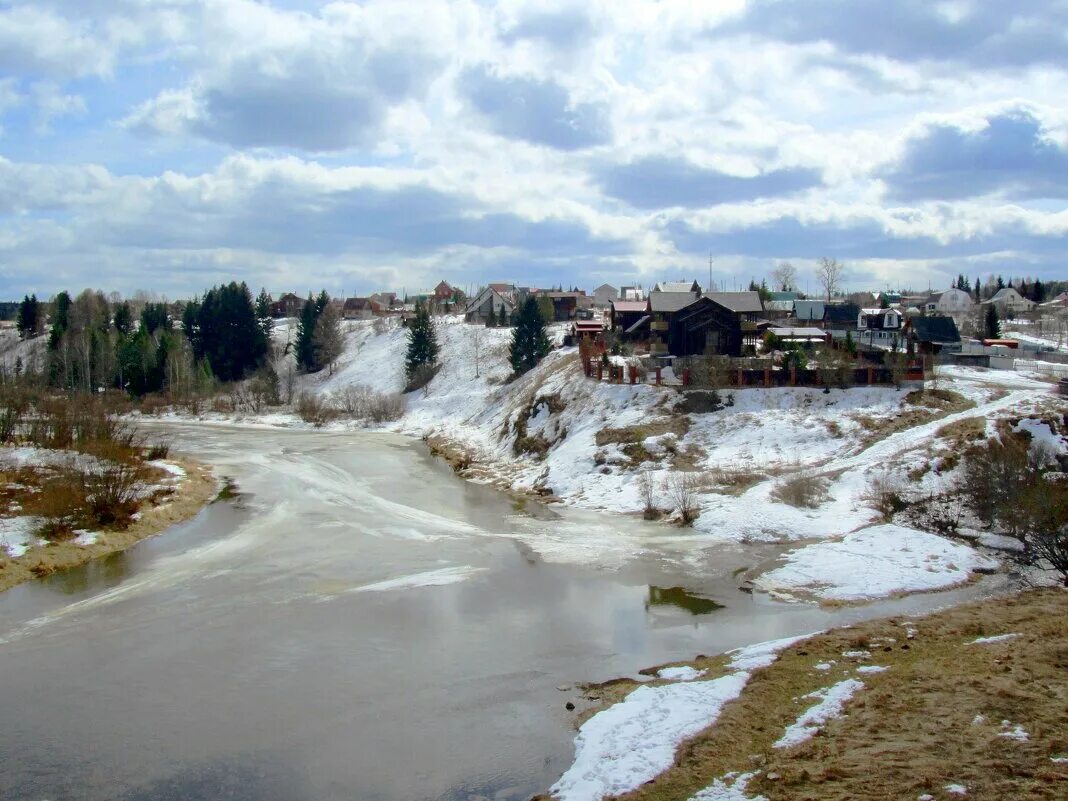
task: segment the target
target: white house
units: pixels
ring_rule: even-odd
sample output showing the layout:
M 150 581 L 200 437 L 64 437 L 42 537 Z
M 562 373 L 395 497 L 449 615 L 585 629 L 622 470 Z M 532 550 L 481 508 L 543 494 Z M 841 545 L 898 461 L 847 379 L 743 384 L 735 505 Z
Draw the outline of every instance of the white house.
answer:
M 495 318 L 499 319 L 502 309 L 507 316 L 511 316 L 516 304 L 509 296 L 501 293 L 494 286 L 490 285 L 483 288 L 468 304 L 464 311 L 466 322 L 485 322 L 488 318 L 491 310 Z
M 884 309 L 878 308 L 862 308 L 858 315 L 858 331 L 901 331 L 903 318 L 899 310 L 891 308 Z
M 961 289 L 954 288 L 928 297 L 925 310 L 929 314 L 936 313 L 951 316 L 958 314 L 967 314 L 972 308 L 974 304 L 971 294 Z
M 593 292 L 592 296 L 594 305 L 598 307 L 607 307 L 614 301 L 620 299 L 620 294 L 618 289 L 611 285 L 606 283 L 596 288 Z
M 1003 316 L 1010 317 L 1030 311 L 1036 306 L 1034 302 L 1021 296 L 1015 288 L 1007 287 L 998 291 L 994 296 L 983 303 L 995 305 Z

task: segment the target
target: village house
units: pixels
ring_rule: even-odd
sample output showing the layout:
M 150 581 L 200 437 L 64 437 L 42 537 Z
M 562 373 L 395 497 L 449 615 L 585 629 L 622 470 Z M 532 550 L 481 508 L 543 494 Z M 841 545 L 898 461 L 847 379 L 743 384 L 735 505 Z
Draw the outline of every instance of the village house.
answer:
M 842 331 L 856 331 L 860 307 L 853 303 L 827 303 L 824 309 L 823 324 L 824 328 Z
M 476 322 L 485 323 L 492 312 L 494 319 L 500 319 L 502 311 L 509 319 L 515 310 L 514 287 L 507 284 L 491 284 L 484 288 L 469 302 L 464 310 L 464 314 L 466 322 Z
M 656 283 L 650 293 L 656 293 L 660 292 L 667 293 L 692 293 L 695 299 L 701 292 L 701 288 L 696 280 L 689 282 L 684 281 L 672 282 L 660 282 Z
M 538 295 L 548 297 L 553 307 L 553 320 L 557 322 L 564 322 L 575 319 L 579 308 L 586 305 L 582 302 L 588 299 L 582 290 L 573 292 L 559 291 L 541 291 Z
M 959 344 L 961 339 L 958 329 L 952 317 L 947 315 L 937 316 L 919 316 L 911 318 L 908 322 L 907 333 L 909 340 L 913 343 L 916 354 L 939 354 L 945 346 Z
M 1007 287 L 997 291 L 993 297 L 983 303 L 995 306 L 1002 317 L 1010 318 L 1031 311 L 1037 305 L 1032 301 L 1025 298 L 1013 287 Z
M 645 341 L 649 337 L 650 309 L 649 300 L 616 300 L 611 303 L 611 330 L 627 341 Z
M 377 315 L 385 312 L 386 308 L 380 303 L 369 297 L 353 297 L 345 300 L 342 309 L 342 316 L 348 320 L 355 320 L 370 319 Z
M 712 354 L 739 357 L 744 346 L 755 347 L 759 336 L 759 316 L 764 312 L 758 291 L 708 293 L 675 311 L 656 313 L 658 296 L 675 296 L 690 294 L 661 292 L 651 294 L 650 301 L 654 314 L 652 337 L 659 347 L 666 341 L 666 353 L 677 356 Z M 667 331 L 663 332 L 657 329 L 657 320 L 667 320 Z M 654 353 L 652 341 L 650 351 Z
M 270 309 L 272 317 L 277 319 L 284 318 L 290 318 L 299 316 L 305 301 L 293 293 L 285 293 L 276 301 L 272 303 Z
M 794 300 L 794 311 L 793 318 L 800 324 L 810 324 L 815 322 L 822 323 L 824 319 L 826 303 L 822 300 Z
M 640 286 L 621 286 L 618 299 L 626 301 L 639 301 L 645 299 L 645 294 Z
M 593 290 L 592 296 L 594 305 L 598 307 L 605 308 L 609 307 L 612 302 L 620 298 L 620 291 L 612 285 L 605 283 Z

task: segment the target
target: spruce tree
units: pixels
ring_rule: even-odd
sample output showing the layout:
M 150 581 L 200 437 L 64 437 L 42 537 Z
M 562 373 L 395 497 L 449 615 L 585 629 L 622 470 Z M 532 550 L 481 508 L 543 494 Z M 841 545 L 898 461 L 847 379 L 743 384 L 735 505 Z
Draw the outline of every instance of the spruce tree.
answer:
M 52 323 L 49 339 L 49 349 L 54 351 L 58 349 L 61 340 L 69 325 L 69 318 L 71 302 L 70 296 L 65 290 L 57 294 L 53 302 Z
M 533 368 L 547 355 L 551 348 L 545 329 L 545 320 L 534 298 L 528 297 L 520 309 L 513 333 L 510 349 L 510 362 L 516 374 L 522 374 Z
M 34 293 L 32 296 L 28 295 L 20 302 L 17 319 L 17 328 L 20 338 L 25 339 L 31 338 L 37 334 L 39 321 L 39 304 Z
M 987 309 L 984 322 L 984 330 L 986 338 L 991 339 L 999 339 L 1001 332 L 1001 326 L 998 312 L 996 306 L 991 302 Z
M 313 370 L 315 362 L 314 333 L 318 315 L 316 303 L 309 294 L 298 318 L 295 357 L 298 368 L 308 371 Z
M 132 312 L 129 302 L 124 302 L 116 307 L 114 314 L 113 323 L 116 330 L 122 336 L 129 334 L 133 327 Z
M 262 288 L 256 300 L 255 309 L 258 323 L 265 336 L 269 340 L 273 325 L 273 320 L 271 316 L 271 310 L 272 298 L 265 288 Z
M 415 316 L 411 323 L 408 333 L 408 345 L 405 363 L 405 371 L 410 385 L 424 372 L 435 367 L 439 351 L 435 327 L 424 304 L 420 303 L 416 307 Z

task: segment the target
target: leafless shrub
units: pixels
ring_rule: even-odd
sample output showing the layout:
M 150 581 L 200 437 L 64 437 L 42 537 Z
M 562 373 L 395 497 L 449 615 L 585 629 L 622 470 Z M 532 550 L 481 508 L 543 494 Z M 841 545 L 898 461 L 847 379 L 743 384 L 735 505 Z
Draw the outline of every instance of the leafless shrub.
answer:
M 314 394 L 304 392 L 297 398 L 296 410 L 301 419 L 305 422 L 311 423 L 318 427 L 334 420 L 339 416 L 339 410 L 330 404 L 325 402 Z
M 664 490 L 674 510 L 678 513 L 680 521 L 683 525 L 691 525 L 698 515 L 697 495 L 700 488 L 700 479 L 696 473 L 688 472 L 673 472 L 666 478 Z
M 430 383 L 437 374 L 440 368 L 440 364 L 431 365 L 429 364 L 422 364 L 417 367 L 408 382 L 404 390 L 407 394 L 423 388 L 424 396 L 428 395 Z
M 139 506 L 141 481 L 144 473 L 140 467 L 123 463 L 99 461 L 90 467 L 78 467 L 72 460 L 70 464 L 56 470 L 42 483 L 40 492 L 36 493 L 26 507 L 27 512 L 43 519 L 37 534 L 48 540 L 57 541 L 70 537 L 76 529 L 123 528 L 128 525 Z
M 896 514 L 907 508 L 908 504 L 902 496 L 902 488 L 899 482 L 890 475 L 883 473 L 875 476 L 871 481 L 868 488 L 861 497 L 864 502 L 879 513 L 885 521 L 889 521 Z
M 817 475 L 806 473 L 800 473 L 786 477 L 777 483 L 771 493 L 771 497 L 777 501 L 801 508 L 817 508 L 827 497 L 827 483 L 825 479 Z
M 349 385 L 333 394 L 332 401 L 341 412 L 355 419 L 381 423 L 394 421 L 403 416 L 405 409 L 405 401 L 402 395 L 382 393 L 361 385 Z
M 637 480 L 639 493 L 644 505 L 643 513 L 645 520 L 656 520 L 660 515 L 660 511 L 656 506 L 656 486 L 649 471 L 642 471 L 639 475 Z

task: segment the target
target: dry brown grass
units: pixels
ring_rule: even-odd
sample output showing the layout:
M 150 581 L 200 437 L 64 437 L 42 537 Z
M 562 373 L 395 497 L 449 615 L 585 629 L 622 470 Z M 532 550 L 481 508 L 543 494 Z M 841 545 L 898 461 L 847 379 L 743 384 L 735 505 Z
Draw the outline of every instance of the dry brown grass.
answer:
M 802 472 L 782 478 L 771 491 L 770 496 L 774 500 L 800 508 L 816 508 L 828 498 L 827 491 L 827 478 L 806 472 Z
M 141 540 L 159 533 L 176 524 L 192 517 L 211 499 L 217 487 L 209 469 L 191 462 L 176 460 L 187 471 L 187 477 L 170 497 L 159 496 L 141 507 L 141 517 L 121 530 L 111 530 L 100 533 L 94 545 L 83 546 L 67 541 L 31 548 L 21 557 L 11 558 L 0 552 L 0 592 L 28 580 L 82 564 L 95 558 L 126 549 Z
M 957 393 L 948 390 L 929 389 L 910 392 L 904 397 L 901 410 L 895 414 L 876 417 L 868 415 L 856 415 L 852 418 L 865 430 L 861 445 L 867 447 L 891 435 L 973 408 L 975 404 Z
M 761 771 L 750 783 L 747 793 L 774 801 L 915 799 L 928 792 L 938 799 L 950 798 L 942 788 L 951 782 L 966 785 L 969 799 L 996 801 L 1007 799 L 1061 799 L 1068 784 L 1068 765 L 1051 762 L 1051 756 L 1068 755 L 1068 591 L 1045 590 L 963 606 L 913 621 L 894 619 L 870 622 L 820 635 L 787 649 L 773 666 L 756 672 L 739 699 L 726 705 L 717 723 L 681 746 L 673 768 L 624 798 L 630 801 L 683 801 L 730 771 Z M 871 663 L 889 667 L 885 673 L 858 675 L 865 686 L 847 707 L 846 712 L 809 741 L 789 749 L 773 749 L 772 744 L 812 701 L 803 695 L 856 674 L 857 660 L 842 656 L 844 651 L 869 650 Z M 616 682 L 586 688 L 586 694 L 610 703 L 625 696 L 636 684 Z M 998 736 L 1003 719 L 1022 725 L 1031 737 L 1024 743 Z M 1002 643 L 971 645 L 974 638 L 1018 631 L 1022 636 Z M 717 676 L 725 660 L 699 658 L 693 664 Z M 831 671 L 815 671 L 816 663 L 835 662 Z
M 633 426 L 603 429 L 596 434 L 595 441 L 598 447 L 614 444 L 620 445 L 622 451 L 628 458 L 632 467 L 636 467 L 645 461 L 657 461 L 656 457 L 645 448 L 644 442 L 647 438 L 671 434 L 680 439 L 689 431 L 690 423 L 686 416 L 675 416 Z M 700 449 L 683 451 L 675 451 L 669 454 L 678 470 L 693 470 L 704 455 Z

